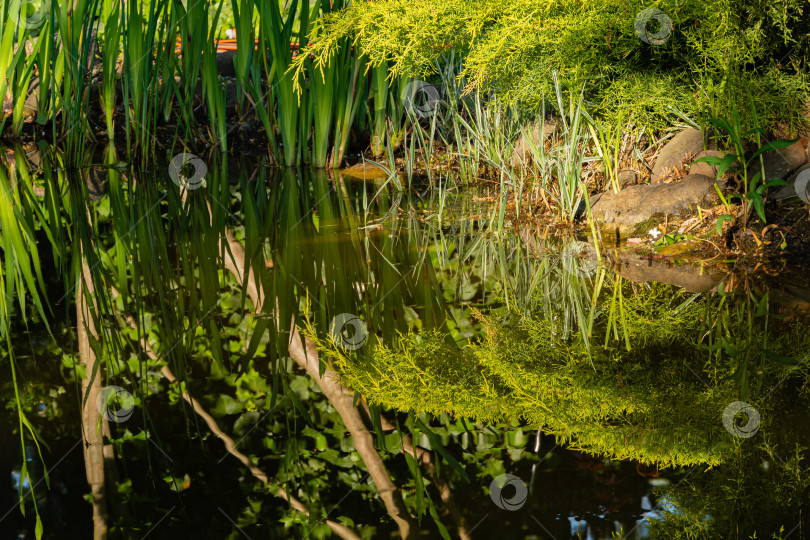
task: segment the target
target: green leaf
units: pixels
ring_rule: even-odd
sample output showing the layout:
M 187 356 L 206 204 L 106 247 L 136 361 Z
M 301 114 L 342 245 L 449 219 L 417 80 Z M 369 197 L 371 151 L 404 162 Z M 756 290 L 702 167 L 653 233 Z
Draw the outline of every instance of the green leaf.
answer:
M 797 365 L 801 363 L 801 361 L 796 359 L 779 354 L 768 350 L 764 351 L 765 356 L 769 359 L 785 365 Z
M 245 357 L 245 362 L 246 362 L 253 358 L 269 325 L 270 325 L 271 319 L 267 317 L 263 317 L 259 316 L 257 320 L 256 325 L 251 336 L 250 342 Z
M 735 133 L 731 125 L 726 121 L 720 118 L 712 118 L 708 120 L 711 123 L 727 132 L 728 134 L 733 136 Z
M 236 413 L 241 412 L 242 408 L 241 404 L 231 396 L 222 393 L 218 398 L 214 406 L 211 410 L 211 413 L 216 416 L 223 416 Z
M 720 179 L 726 171 L 730 168 L 732 163 L 733 163 L 737 160 L 737 156 L 733 154 L 726 154 L 717 166 L 718 166 L 717 179 Z
M 424 431 L 430 441 L 431 447 L 435 449 L 445 458 L 452 468 L 464 478 L 468 482 L 470 481 L 469 477 L 464 469 L 460 464 L 444 447 L 439 439 L 440 438 L 418 418 L 414 417 L 415 422 L 420 429 Z
M 760 128 L 754 128 L 744 133 L 744 138 L 748 138 L 750 136 L 754 134 L 759 134 L 767 137 L 767 133 L 764 129 Z
M 764 203 L 763 198 L 759 197 L 754 199 L 752 203 L 757 213 L 761 219 L 763 223 L 766 223 L 766 218 L 764 212 Z
M 750 163 L 762 154 L 769 151 L 774 150 L 779 150 L 785 148 L 794 144 L 798 139 L 793 140 L 779 140 L 768 143 L 764 145 L 754 152 L 749 159 L 747 163 Z
M 436 510 L 432 504 L 430 507 L 430 514 L 437 526 L 441 535 L 444 540 L 452 540 L 446 528 L 441 521 Z
M 721 164 L 724 158 L 721 158 L 717 156 L 706 156 L 695 160 L 693 163 L 706 163 L 713 167 Z
M 416 460 L 408 452 L 404 452 L 405 459 L 410 472 L 414 480 L 415 486 L 416 506 L 418 519 L 421 523 L 421 519 L 424 514 L 425 504 L 425 490 L 420 468 Z
M 734 220 L 734 216 L 727 214 L 725 214 L 718 217 L 716 223 L 716 228 L 718 235 L 722 235 L 722 226 L 724 222 L 730 220 Z
M 790 185 L 790 183 L 782 179 L 778 178 L 774 178 L 764 183 L 762 187 L 767 188 L 777 186 L 783 186 Z

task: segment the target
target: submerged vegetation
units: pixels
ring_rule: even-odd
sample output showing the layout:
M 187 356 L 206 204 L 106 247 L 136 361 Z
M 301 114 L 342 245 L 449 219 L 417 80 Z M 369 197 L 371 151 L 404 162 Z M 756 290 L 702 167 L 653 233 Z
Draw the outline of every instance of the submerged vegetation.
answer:
M 8 518 L 22 535 L 109 538 L 177 537 L 462 538 L 541 534 L 629 536 L 638 528 L 660 538 L 794 538 L 810 517 L 807 314 L 810 285 L 763 283 L 793 268 L 806 240 L 807 202 L 799 192 L 770 205 L 774 188 L 789 186 L 764 165 L 767 151 L 797 149 L 795 134 L 809 129 L 810 4 L 801 0 L 630 2 L 459 0 L 411 1 L 107 0 L 0 0 L 0 132 L 9 145 L 0 156 L 0 349 L 8 363 L 0 389 L 5 405 L 0 466 L 10 465 L 14 482 Z M 651 181 L 674 121 L 691 127 L 705 158 L 679 161 L 660 180 L 678 182 L 686 161 L 704 166 L 718 203 L 691 216 L 653 214 L 636 232 L 637 253 L 598 228 L 596 200 Z M 660 261 L 693 239 L 728 257 Z M 528 484 L 517 509 L 499 490 L 503 477 Z M 87 472 L 78 479 L 58 468 L 64 459 Z M 548 500 L 557 480 L 570 500 Z M 588 532 L 570 516 L 587 516 Z
M 128 389 L 135 412 L 125 423 L 108 422 L 106 438 L 116 448 L 114 461 L 134 476 L 110 494 L 108 516 L 95 503 L 94 514 L 112 535 L 183 530 L 191 518 L 172 511 L 172 497 L 206 498 L 204 517 L 192 519 L 194 530 L 233 531 L 228 522 L 207 517 L 226 512 L 246 531 L 280 535 L 289 527 L 326 536 L 345 527 L 368 539 L 394 531 L 405 537 L 420 529 L 441 537 L 467 534 L 475 515 L 448 505 L 474 508 L 493 477 L 511 470 L 547 478 L 565 463 L 532 450 L 527 432 L 565 447 L 555 452 L 595 472 L 628 460 L 674 480 L 698 467 L 697 497 L 677 487 L 656 495 L 684 510 L 659 524 L 677 532 L 684 522 L 713 516 L 709 537 L 756 503 L 756 491 L 714 492 L 712 478 L 728 478 L 738 465 L 774 451 L 785 463 L 769 458 L 775 481 L 795 469 L 796 482 L 768 500 L 780 510 L 765 527 L 755 520 L 744 531 L 769 531 L 805 510 L 805 465 L 799 452 L 809 443 L 784 426 L 807 405 L 804 319 L 782 319 L 764 291 L 739 283 L 717 288 L 721 294 L 688 294 L 660 284 L 632 283 L 593 259 L 572 258 L 557 240 L 540 231 L 499 229 L 500 209 L 434 191 L 414 179 L 415 197 L 391 196 L 386 179 L 352 183 L 340 175 L 333 189 L 326 171 L 272 173 L 273 169 L 212 161 L 202 190 L 182 190 L 164 174 L 146 185 L 138 168 L 117 166 L 115 152 L 107 151 L 108 168 L 75 170 L 52 166 L 62 158 L 43 145 L 35 166 L 19 151 L 13 168 L 3 168 L 21 216 L 41 206 L 48 211 L 32 215 L 32 234 L 47 237 L 32 254 L 48 261 L 21 262 L 21 285 L 47 264 L 60 274 L 44 274 L 20 306 L 8 305 L 9 339 L 21 322 L 63 337 L 45 356 L 60 359 L 67 381 L 48 393 L 26 383 L 4 388 L 18 393 L 15 409 L 33 428 L 20 435 L 34 463 L 51 463 L 59 456 L 29 446 L 34 437 L 51 446 L 46 421 L 37 416 L 41 402 L 54 415 L 85 399 L 94 381 Z M 736 398 L 752 403 L 762 416 L 762 436 L 769 450 L 737 440 L 723 427 L 722 410 Z M 367 325 L 360 348 L 351 352 L 335 343 L 335 316 L 356 313 Z M 65 301 L 76 304 L 98 330 L 93 338 L 48 315 Z M 368 478 L 375 463 L 382 463 L 403 505 L 398 513 L 378 494 L 383 477 Z M 25 347 L 9 340 L 5 351 L 17 374 L 30 375 Z M 203 455 L 224 456 L 217 474 L 206 472 Z M 326 501 L 352 494 L 332 516 Z M 94 202 L 99 170 L 108 194 Z M 307 336 L 290 330 L 275 321 L 297 321 Z M 335 394 L 335 377 L 358 394 Z M 226 503 L 214 497 L 223 490 L 243 494 Z M 44 530 L 61 530 L 47 510 Z M 188 438 L 200 439 L 201 450 L 187 450 Z M 737 502 L 730 514 L 720 512 L 730 497 Z M 100 360 L 95 369 L 86 362 L 89 350 Z M 220 473 L 242 478 L 237 485 L 219 477 Z M 760 481 L 747 470 L 740 482 Z M 195 456 L 181 467 L 176 455 Z M 32 309 L 38 293 L 43 311 Z M 377 501 L 369 518 L 367 500 Z

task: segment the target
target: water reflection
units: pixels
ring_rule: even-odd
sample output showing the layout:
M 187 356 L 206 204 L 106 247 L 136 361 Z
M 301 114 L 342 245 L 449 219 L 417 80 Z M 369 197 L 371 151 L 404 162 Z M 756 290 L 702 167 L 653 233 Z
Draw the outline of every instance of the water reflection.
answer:
M 4 458 L 18 496 L 37 480 L 33 465 L 26 481 L 22 463 L 45 464 L 55 480 L 40 500 L 46 536 L 87 535 L 102 519 L 110 537 L 174 536 L 345 537 L 414 536 L 480 538 L 663 536 L 690 528 L 724 535 L 733 523 L 746 531 L 789 530 L 807 516 L 807 466 L 800 449 L 807 446 L 807 282 L 752 273 L 738 265 L 654 260 L 608 246 L 597 263 L 586 244 L 552 228 L 497 229 L 498 217 L 484 202 L 417 183 L 397 189 L 383 177 L 359 183 L 322 171 L 278 170 L 215 155 L 202 157 L 209 172 L 201 189 L 185 190 L 170 179 L 165 166 L 146 171 L 128 168 L 107 148 L 102 167 L 68 171 L 60 167 L 60 155 L 43 146 L 28 157 L 18 148 L 2 167 L 4 254 L 3 346 L 16 377 L 4 386 L 3 447 L 27 450 Z M 118 386 L 133 395 L 135 412 L 122 423 L 95 407 L 103 386 Z M 529 487 L 518 508 L 496 505 L 490 496 L 492 480 L 509 473 Z M 723 411 L 736 400 L 751 404 L 761 417 L 755 437 L 739 437 L 744 415 L 724 427 Z M 64 462 L 80 469 L 99 465 L 93 507 L 82 500 L 89 478 L 62 474 Z M 27 500 L 24 520 L 8 494 L 10 530 L 33 530 L 33 501 Z M 53 499 L 73 511 L 47 514 Z M 99 457 L 79 453 L 88 443 L 99 445 Z M 36 424 L 29 429 L 17 421 L 17 411 Z

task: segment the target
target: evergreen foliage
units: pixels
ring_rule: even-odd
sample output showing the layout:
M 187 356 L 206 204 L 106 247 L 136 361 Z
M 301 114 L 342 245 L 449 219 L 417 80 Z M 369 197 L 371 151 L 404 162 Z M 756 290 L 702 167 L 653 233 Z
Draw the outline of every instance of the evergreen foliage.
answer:
M 559 72 L 561 80 L 573 87 L 588 81 L 592 110 L 610 118 L 628 118 L 632 113 L 643 124 L 661 128 L 673 119 L 672 108 L 693 115 L 727 116 L 734 104 L 743 109 L 746 87 L 752 88 L 757 107 L 769 127 L 780 121 L 795 127 L 802 122 L 802 107 L 808 96 L 807 66 L 810 55 L 810 4 L 802 0 L 670 0 L 651 3 L 634 0 L 606 0 L 594 3 L 575 0 L 482 0 L 443 0 L 431 1 L 394 0 L 383 2 L 355 2 L 345 10 L 318 20 L 310 36 L 317 64 L 324 65 L 342 39 L 349 37 L 365 51 L 374 65 L 389 61 L 392 75 L 427 76 L 437 71 L 437 62 L 450 48 L 465 58 L 463 75 L 471 89 L 494 92 L 510 104 L 519 104 L 529 110 L 538 110 L 541 99 L 553 96 L 552 72 Z M 636 33 L 637 14 L 648 8 L 660 9 L 672 22 L 672 33 L 659 45 L 644 42 Z M 652 21 L 645 29 L 653 34 L 660 29 Z
M 749 336 L 740 336 L 734 356 L 712 345 L 728 329 L 746 328 L 751 312 L 745 309 L 727 309 L 726 300 L 709 297 L 686 302 L 669 287 L 660 285 L 640 290 L 625 282 L 622 291 L 625 310 L 618 333 L 627 332 L 632 347 L 629 352 L 622 341 L 605 339 L 605 316 L 599 318 L 590 338 L 593 345 L 589 356 L 580 331 L 563 338 L 552 317 L 515 317 L 513 321 L 499 322 L 481 316 L 486 332 L 484 341 L 463 347 L 453 344 L 442 331 L 402 334 L 392 344 L 377 344 L 367 357 L 358 357 L 327 340 L 316 341 L 321 350 L 331 357 L 344 382 L 373 403 L 401 411 L 415 410 L 436 415 L 447 413 L 485 423 L 505 421 L 539 426 L 574 448 L 619 459 L 631 459 L 663 466 L 719 465 L 734 441 L 722 424 L 723 408 L 740 398 L 739 359 L 758 359 L 765 344 L 762 329 L 751 328 Z M 784 343 L 773 341 L 767 347 L 784 355 L 797 352 L 806 340 L 786 331 Z M 756 402 L 764 418 L 771 404 Z M 713 321 L 717 336 L 707 331 L 707 321 Z M 784 367 L 771 367 L 775 376 Z

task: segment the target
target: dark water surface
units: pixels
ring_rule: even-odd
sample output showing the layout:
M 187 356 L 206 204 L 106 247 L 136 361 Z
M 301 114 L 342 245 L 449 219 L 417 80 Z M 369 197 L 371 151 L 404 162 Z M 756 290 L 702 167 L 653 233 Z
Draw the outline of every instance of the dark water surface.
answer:
M 5 289 L 0 467 L 8 476 L 0 501 L 0 537 L 34 538 L 35 514 L 30 495 L 33 483 L 46 538 L 91 538 L 95 530 L 83 448 L 82 411 L 90 409 L 106 445 L 103 478 L 109 538 L 336 538 L 326 519 L 364 538 L 397 538 L 401 531 L 368 471 L 372 453 L 382 459 L 397 498 L 412 517 L 412 537 L 435 538 L 727 538 L 805 538 L 809 532 L 810 467 L 803 451 L 810 444 L 807 318 L 810 290 L 806 268 L 782 261 L 672 261 L 603 245 L 599 260 L 594 246 L 557 228 L 499 226 L 497 209 L 473 194 L 421 179 L 401 184 L 359 180 L 320 171 L 281 170 L 207 157 L 204 183 L 192 183 L 163 166 L 136 172 L 105 153 L 108 166 L 76 171 L 60 170 L 58 153 L 7 152 L 2 170 L 3 233 L 12 234 L 11 214 L 30 227 L 30 252 L 38 254 L 42 281 L 33 275 L 42 310 L 5 236 L 3 272 Z M 339 373 L 373 442 L 372 449 L 357 443 L 339 409 L 290 355 L 291 321 L 320 349 L 321 367 Z M 87 341 L 102 366 L 96 376 L 86 370 L 76 326 L 78 312 L 98 330 Z M 82 391 L 82 382 L 99 377 L 104 389 L 95 404 Z M 30 479 L 20 486 L 24 447 Z M 278 495 L 281 487 L 303 504 L 297 507 Z M 405 453 L 414 443 L 423 466 Z M 254 465 L 241 462 L 225 439 Z M 18 505 L 21 491 L 26 497 L 24 517 Z M 198 410 L 180 392 L 182 384 Z M 32 426 L 20 424 L 19 409 Z

